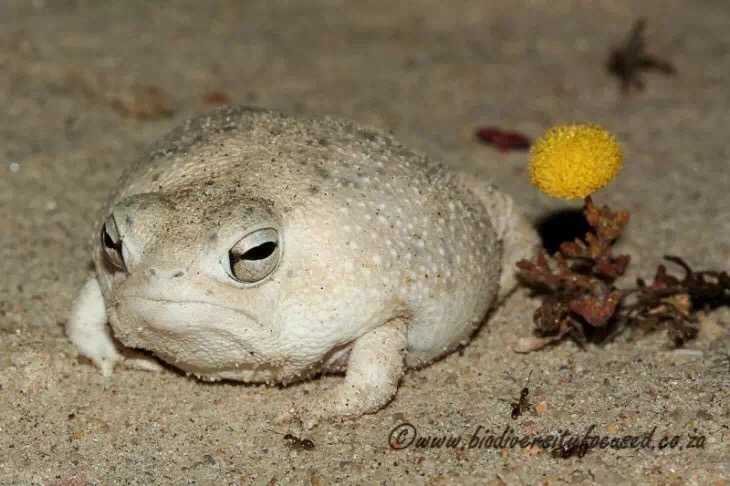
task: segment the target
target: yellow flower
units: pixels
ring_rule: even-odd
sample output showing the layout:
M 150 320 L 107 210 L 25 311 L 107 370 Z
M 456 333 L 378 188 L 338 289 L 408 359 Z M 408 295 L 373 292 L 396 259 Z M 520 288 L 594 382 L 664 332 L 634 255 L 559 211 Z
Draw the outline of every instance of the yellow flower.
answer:
M 529 171 L 532 183 L 545 193 L 554 197 L 566 199 L 583 198 L 602 188 L 616 176 L 622 166 L 623 156 L 621 149 L 613 135 L 597 125 L 584 124 L 554 126 L 533 144 L 531 151 Z

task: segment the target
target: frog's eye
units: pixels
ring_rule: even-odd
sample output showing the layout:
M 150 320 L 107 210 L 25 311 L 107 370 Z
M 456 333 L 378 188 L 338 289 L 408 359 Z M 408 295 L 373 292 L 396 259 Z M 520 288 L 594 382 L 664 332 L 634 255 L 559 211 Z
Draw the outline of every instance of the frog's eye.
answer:
M 235 280 L 245 283 L 252 283 L 260 281 L 271 273 L 276 267 L 279 260 L 280 249 L 278 232 L 272 227 L 255 231 L 242 238 L 229 251 L 230 274 Z
M 127 272 L 127 268 L 124 259 L 122 249 L 122 241 L 114 217 L 110 216 L 102 226 L 101 231 L 100 240 L 102 251 L 103 259 L 110 269 L 116 272 Z

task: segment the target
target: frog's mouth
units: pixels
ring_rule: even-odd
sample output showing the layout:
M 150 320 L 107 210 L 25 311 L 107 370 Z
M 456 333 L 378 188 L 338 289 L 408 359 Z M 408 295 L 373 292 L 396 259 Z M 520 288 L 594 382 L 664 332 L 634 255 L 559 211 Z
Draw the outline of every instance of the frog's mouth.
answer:
M 246 310 L 218 303 L 199 300 L 178 300 L 163 298 L 144 297 L 134 295 L 125 298 L 138 312 L 152 318 L 157 328 L 177 331 L 186 325 L 196 327 L 196 323 L 203 323 L 213 320 L 218 322 L 222 321 L 229 321 L 233 313 L 238 328 L 243 320 L 261 327 L 258 319 Z
M 275 349 L 271 330 L 266 328 L 250 312 L 225 305 L 204 301 L 184 301 L 162 298 L 153 298 L 138 296 L 126 296 L 119 301 L 109 320 L 115 335 L 125 346 L 147 350 L 174 366 L 200 377 L 212 379 L 228 377 L 233 370 L 241 380 L 250 381 L 246 376 L 269 375 L 270 371 L 263 370 L 270 361 L 267 350 Z

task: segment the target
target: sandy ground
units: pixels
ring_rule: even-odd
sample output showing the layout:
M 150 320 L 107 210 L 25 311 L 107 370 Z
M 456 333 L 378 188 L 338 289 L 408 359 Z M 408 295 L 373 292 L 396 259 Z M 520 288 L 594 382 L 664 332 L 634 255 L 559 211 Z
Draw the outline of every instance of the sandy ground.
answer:
M 292 403 L 332 387 L 339 378 L 332 377 L 283 389 L 229 384 L 203 384 L 171 372 L 159 374 L 121 370 L 108 380 L 79 358 L 62 331 L 73 298 L 89 269 L 88 237 L 93 219 L 124 167 L 148 143 L 186 117 L 227 100 L 288 110 L 334 113 L 392 131 L 410 144 L 465 170 L 490 178 L 513 194 L 534 221 L 570 205 L 547 199 L 528 184 L 524 152 L 502 154 L 473 140 L 474 128 L 488 123 L 536 135 L 554 123 L 577 120 L 599 122 L 618 134 L 628 156 L 624 172 L 595 199 L 632 212 L 631 229 L 620 246 L 635 258 L 637 273 L 650 274 L 663 253 L 683 255 L 695 268 L 728 268 L 730 257 L 730 131 L 730 8 L 724 0 L 447 1 L 346 3 L 338 0 L 227 2 L 92 2 L 68 0 L 5 0 L 0 3 L 0 411 L 0 484 L 486 484 L 727 484 L 730 477 L 730 365 L 720 361 L 730 348 L 730 312 L 717 311 L 704 318 L 701 337 L 685 351 L 673 351 L 662 334 L 581 350 L 571 341 L 538 353 L 519 355 L 509 350 L 516 339 L 529 334 L 535 302 L 523 292 L 514 296 L 464 351 L 404 378 L 396 399 L 378 414 L 343 424 L 325 424 L 302 435 L 316 444 L 313 450 L 291 449 L 272 419 Z M 613 437 L 654 432 L 654 446 L 665 436 L 681 438 L 676 447 L 635 450 L 595 450 L 583 457 L 556 458 L 540 449 L 389 448 L 389 432 L 404 421 L 414 424 L 420 436 L 461 435 L 466 445 L 478 425 L 498 435 L 509 425 L 519 436 L 564 430 Z M 641 14 L 649 17 L 648 48 L 675 63 L 679 76 L 647 75 L 645 92 L 625 98 L 603 68 L 607 53 Z M 515 399 L 531 369 L 530 398 L 538 410 L 511 421 L 509 401 Z M 690 447 L 690 434 L 705 438 L 703 448 Z

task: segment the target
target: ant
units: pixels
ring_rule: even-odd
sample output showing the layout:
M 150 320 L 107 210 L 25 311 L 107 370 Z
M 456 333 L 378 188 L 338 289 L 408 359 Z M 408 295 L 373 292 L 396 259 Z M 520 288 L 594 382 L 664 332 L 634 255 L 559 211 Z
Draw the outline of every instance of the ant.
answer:
M 302 439 L 290 433 L 284 434 L 284 439 L 287 443 L 288 447 L 292 449 L 299 450 L 311 450 L 315 448 L 313 441 L 307 438 Z
M 283 433 L 272 430 L 269 431 L 283 436 L 283 438 L 288 447 L 293 450 L 311 450 L 315 448 L 315 445 L 311 439 L 305 438 L 303 439 L 294 435 L 290 433 L 283 434 Z
M 527 380 L 525 386 L 521 390 L 520 395 L 518 400 L 510 402 L 511 408 L 511 418 L 514 420 L 521 416 L 524 412 L 531 408 L 528 398 L 529 394 L 529 387 L 528 389 L 529 381 L 532 373 L 532 369 L 528 375 Z
M 555 458 L 564 459 L 575 457 L 581 458 L 591 450 L 584 445 L 579 443 L 577 444 L 562 444 L 554 448 L 551 453 L 551 456 Z

